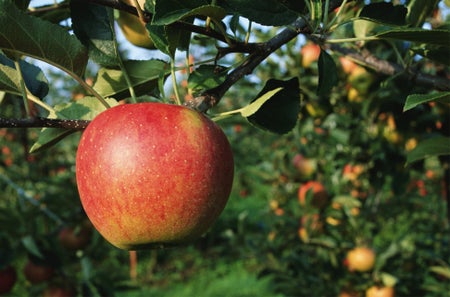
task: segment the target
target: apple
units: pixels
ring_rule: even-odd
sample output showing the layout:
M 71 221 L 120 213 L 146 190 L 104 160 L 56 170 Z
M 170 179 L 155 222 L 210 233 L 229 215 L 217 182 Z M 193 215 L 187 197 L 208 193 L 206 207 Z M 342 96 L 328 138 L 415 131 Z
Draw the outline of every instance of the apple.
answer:
M 153 42 L 150 37 L 148 32 L 146 28 L 146 23 L 144 22 L 137 16 L 121 10 L 119 10 L 118 15 L 117 22 L 122 32 L 127 40 L 134 45 L 140 47 L 150 49 L 154 49 L 156 48 Z M 121 0 L 126 4 L 134 6 L 134 2 L 131 0 Z M 141 10 L 143 7 L 146 0 L 138 0 Z
M 293 157 L 292 162 L 293 166 L 297 169 L 300 178 L 303 179 L 308 179 L 312 177 L 317 170 L 317 161 L 314 159 L 304 157 L 302 154 L 297 154 Z
M 68 250 L 79 250 L 84 248 L 90 243 L 92 235 L 92 227 L 89 222 L 82 225 L 83 226 L 75 227 L 65 227 L 60 230 L 59 235 L 59 241 L 64 248 Z
M 28 260 L 25 265 L 23 269 L 23 273 L 26 279 L 32 284 L 36 284 L 41 283 L 47 281 L 53 277 L 55 269 L 54 267 L 47 265 L 43 265 L 32 262 L 34 261 Z
M 375 252 L 371 249 L 367 247 L 356 247 L 348 252 L 345 261 L 348 267 L 349 271 L 356 271 L 363 272 L 371 270 L 374 266 L 376 258 Z
M 372 286 L 366 290 L 366 297 L 394 297 L 395 295 L 395 291 L 393 287 L 387 286 Z
M 17 273 L 14 267 L 12 266 L 7 266 L 1 269 L 0 270 L 0 294 L 5 294 L 10 292 L 14 286 L 17 280 Z
M 320 208 L 320 209 L 326 206 L 328 202 L 328 194 L 323 184 L 317 181 L 308 181 L 300 186 L 299 188 L 298 195 L 299 202 L 302 206 L 306 204 L 306 200 L 307 194 L 308 192 L 312 191 L 312 197 L 311 204 L 315 207 Z
M 49 285 L 43 292 L 42 296 L 45 297 L 74 297 L 78 294 L 76 294 L 76 290 L 72 287 L 68 286 L 56 285 Z
M 339 59 L 343 72 L 347 74 L 351 74 L 358 66 L 358 65 L 348 58 L 344 57 L 339 57 Z
M 234 171 L 234 165 L 231 147 L 223 131 L 212 121 L 202 114 L 187 107 L 160 103 L 140 103 L 115 106 L 99 114 L 88 126 L 81 137 L 76 157 L 76 179 L 82 205 L 88 217 L 94 226 L 105 239 L 118 248 L 130 250 L 175 245 L 193 241 L 206 232 L 222 212 L 228 200 L 231 190 Z
M 311 64 L 319 59 L 320 54 L 320 50 L 321 50 L 319 45 L 312 43 L 308 43 L 303 46 L 301 50 L 302 60 L 302 65 L 304 68 L 308 68 Z

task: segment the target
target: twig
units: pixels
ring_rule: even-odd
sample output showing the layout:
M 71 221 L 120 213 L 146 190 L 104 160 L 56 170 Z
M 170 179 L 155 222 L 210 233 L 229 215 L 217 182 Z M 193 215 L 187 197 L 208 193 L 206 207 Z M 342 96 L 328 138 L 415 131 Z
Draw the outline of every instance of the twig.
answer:
M 82 130 L 86 128 L 90 121 L 86 120 L 78 120 L 56 119 L 52 119 L 40 117 L 33 117 L 35 118 L 18 119 L 0 118 L 0 128 L 41 128 L 45 127 L 50 128 L 60 128 L 74 130 Z
M 410 68 L 406 68 L 396 63 L 380 59 L 375 56 L 367 50 L 357 51 L 334 44 L 329 44 L 329 48 L 334 51 L 338 52 L 351 58 L 372 69 L 381 74 L 390 75 L 388 76 L 397 75 L 401 79 L 409 81 L 417 85 L 440 91 L 450 91 L 450 80 L 447 78 L 423 73 Z

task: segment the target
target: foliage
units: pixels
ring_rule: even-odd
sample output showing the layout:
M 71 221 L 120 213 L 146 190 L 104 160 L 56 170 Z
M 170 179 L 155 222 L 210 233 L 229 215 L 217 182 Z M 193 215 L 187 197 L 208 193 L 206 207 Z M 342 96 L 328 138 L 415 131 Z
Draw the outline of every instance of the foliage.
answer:
M 163 296 L 186 295 L 274 296 L 337 295 L 342 291 L 357 291 L 360 296 L 372 285 L 394 286 L 397 296 L 444 296 L 449 290 L 449 153 L 450 121 L 449 96 L 449 21 L 442 16 L 448 9 L 448 2 L 414 0 L 406 1 L 266 1 L 244 0 L 222 1 L 146 1 L 144 17 L 148 33 L 157 48 L 154 59 L 142 60 L 129 58 L 115 31 L 114 9 L 137 13 L 135 8 L 113 1 L 64 1 L 31 9 L 27 0 L 0 0 L 0 186 L 0 268 L 12 264 L 18 271 L 18 281 L 11 294 L 20 296 L 40 294 L 49 285 L 72 287 L 81 296 Z M 149 101 L 184 104 L 204 112 L 219 122 L 232 144 L 237 166 L 232 196 L 222 216 L 206 235 L 193 244 L 165 250 L 138 251 L 137 279 L 130 255 L 107 244 L 95 230 L 87 247 L 70 252 L 59 243 L 58 234 L 65 225 L 79 228 L 87 221 L 80 204 L 75 183 L 75 154 L 81 130 L 101 111 L 116 104 Z M 345 265 L 345 254 L 352 248 L 364 245 L 376 251 L 375 268 L 368 272 L 350 272 Z M 32 285 L 20 271 L 30 258 L 37 262 L 55 267 L 55 276 L 47 282 Z M 308 181 L 320 181 L 329 193 L 326 204 L 318 208 L 312 192 L 307 193 L 305 203 L 299 203 L 298 188 Z M 294 161 L 300 157 L 315 164 L 306 175 Z

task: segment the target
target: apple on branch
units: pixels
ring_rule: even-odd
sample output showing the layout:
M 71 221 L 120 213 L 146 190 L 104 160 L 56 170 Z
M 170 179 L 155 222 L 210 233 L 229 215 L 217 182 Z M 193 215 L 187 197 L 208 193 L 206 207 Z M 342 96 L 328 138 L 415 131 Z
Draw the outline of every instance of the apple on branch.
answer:
M 186 107 L 159 103 L 140 103 L 121 105 L 108 109 L 97 116 L 88 126 L 81 137 L 76 158 L 76 179 L 82 205 L 89 219 L 102 236 L 116 247 L 129 250 L 176 245 L 192 241 L 204 234 L 216 220 L 224 208 L 228 200 L 233 181 L 234 165 L 231 147 L 223 131 L 212 121 L 202 114 Z

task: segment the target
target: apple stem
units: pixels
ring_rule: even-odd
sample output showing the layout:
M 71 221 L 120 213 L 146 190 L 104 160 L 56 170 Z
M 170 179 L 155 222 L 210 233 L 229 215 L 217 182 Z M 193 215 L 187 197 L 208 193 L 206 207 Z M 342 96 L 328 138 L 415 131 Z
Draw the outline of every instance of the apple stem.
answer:
M 137 262 L 138 264 L 137 256 L 137 252 L 135 251 L 131 251 L 129 252 L 130 270 L 130 278 L 132 281 L 136 281 L 137 277 Z

